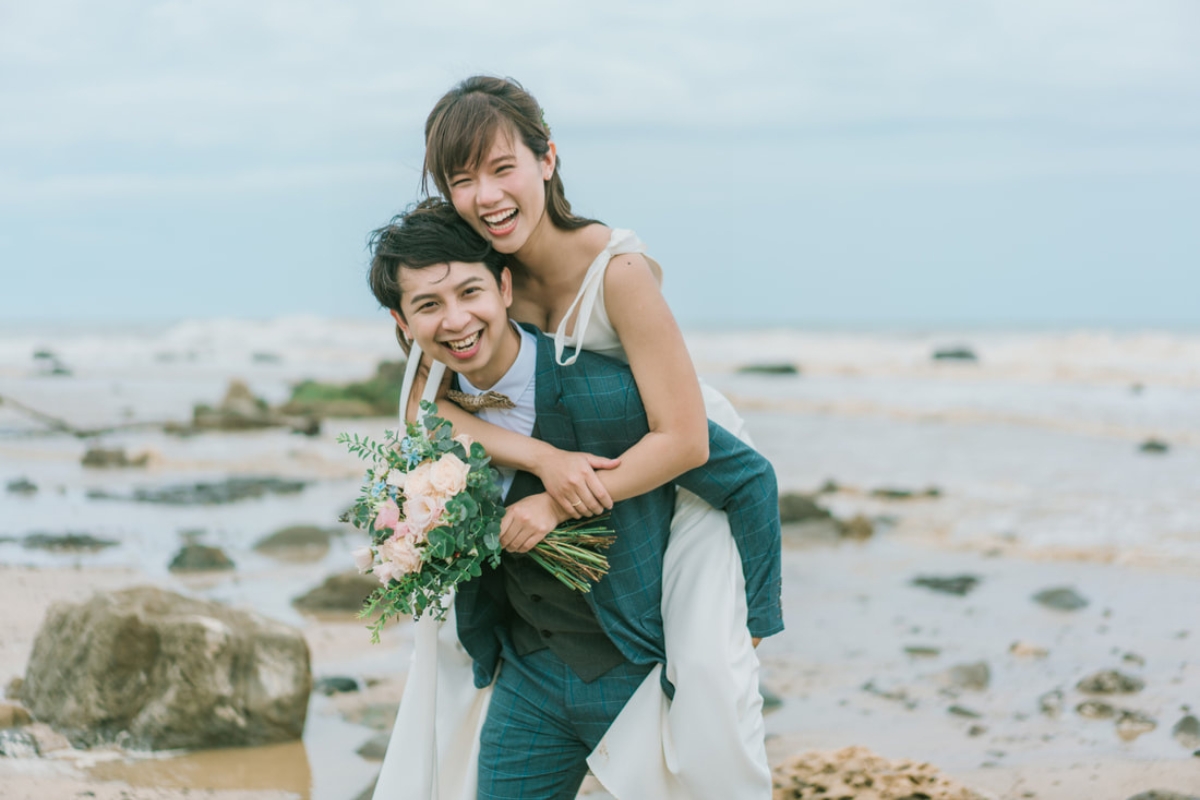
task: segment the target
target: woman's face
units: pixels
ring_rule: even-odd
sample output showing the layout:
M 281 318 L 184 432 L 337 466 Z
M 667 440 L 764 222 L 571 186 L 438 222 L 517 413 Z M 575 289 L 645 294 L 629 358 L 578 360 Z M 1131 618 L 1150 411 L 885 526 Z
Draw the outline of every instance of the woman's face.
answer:
M 545 156 L 538 158 L 512 130 L 508 129 L 498 133 L 477 166 L 471 169 L 465 168 L 448 176 L 450 199 L 458 213 L 501 253 L 512 254 L 520 250 L 541 222 L 545 212 L 545 182 L 554 174 L 555 152 L 553 142 Z

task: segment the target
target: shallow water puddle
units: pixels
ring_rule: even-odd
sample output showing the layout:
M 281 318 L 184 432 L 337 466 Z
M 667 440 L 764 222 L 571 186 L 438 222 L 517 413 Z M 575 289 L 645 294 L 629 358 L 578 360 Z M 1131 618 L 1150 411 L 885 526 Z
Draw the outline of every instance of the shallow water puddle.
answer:
M 161 755 L 133 760 L 117 760 L 102 762 L 90 768 L 88 773 L 94 778 L 105 781 L 122 781 L 134 786 L 200 789 L 281 790 L 295 793 L 305 800 L 312 798 L 312 776 L 305 744 L 300 741 L 251 748 L 231 748 L 190 752 L 176 756 Z

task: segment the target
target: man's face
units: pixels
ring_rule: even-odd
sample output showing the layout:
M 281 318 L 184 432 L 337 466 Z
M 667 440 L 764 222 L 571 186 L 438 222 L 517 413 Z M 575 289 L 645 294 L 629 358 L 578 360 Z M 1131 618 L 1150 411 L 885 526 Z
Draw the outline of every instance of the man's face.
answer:
M 519 337 L 508 322 L 508 308 L 512 303 L 511 276 L 507 269 L 503 270 L 499 284 L 483 263 L 452 262 L 418 269 L 400 267 L 401 314 L 393 314 L 407 336 L 433 357 L 463 375 L 479 388 L 489 388 L 507 372 L 519 350 Z

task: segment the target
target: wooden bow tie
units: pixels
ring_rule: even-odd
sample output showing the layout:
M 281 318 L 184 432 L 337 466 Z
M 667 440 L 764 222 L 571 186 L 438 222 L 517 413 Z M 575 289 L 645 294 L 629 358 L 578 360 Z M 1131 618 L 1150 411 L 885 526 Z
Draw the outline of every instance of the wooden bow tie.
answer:
M 494 391 L 488 391 L 478 395 L 474 395 L 455 390 L 448 390 L 445 397 L 468 412 L 475 413 L 488 408 L 512 409 L 517 406 L 508 396 Z

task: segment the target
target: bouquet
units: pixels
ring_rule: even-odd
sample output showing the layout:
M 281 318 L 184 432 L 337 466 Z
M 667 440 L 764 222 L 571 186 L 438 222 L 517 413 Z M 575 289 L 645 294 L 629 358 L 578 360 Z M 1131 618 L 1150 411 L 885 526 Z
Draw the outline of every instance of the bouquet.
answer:
M 377 643 L 382 626 L 390 617 L 403 614 L 419 619 L 427 610 L 444 619 L 443 597 L 459 583 L 481 575 L 484 564 L 494 567 L 500 563 L 500 528 L 505 511 L 496 474 L 483 447 L 465 435 L 452 436 L 450 422 L 436 416 L 436 405 L 422 400 L 423 423 L 407 423 L 405 436 L 388 431 L 382 444 L 358 435 L 341 434 L 337 440 L 371 464 L 358 500 L 340 519 L 368 533 L 371 543 L 352 552 L 359 571 L 373 573 L 382 585 L 369 596 L 359 618 L 372 617 L 372 641 Z M 608 514 L 556 528 L 527 554 L 571 589 L 586 591 L 608 571 L 608 561 L 601 551 L 612 543 L 613 531 L 605 526 Z

